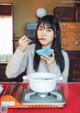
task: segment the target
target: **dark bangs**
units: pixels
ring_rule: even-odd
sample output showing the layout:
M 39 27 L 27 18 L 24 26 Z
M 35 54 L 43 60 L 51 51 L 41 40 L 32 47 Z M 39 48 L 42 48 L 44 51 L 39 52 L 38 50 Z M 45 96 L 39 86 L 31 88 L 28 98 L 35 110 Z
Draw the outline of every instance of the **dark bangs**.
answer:
M 38 21 L 38 25 L 37 28 L 41 25 L 39 24 L 43 24 L 44 29 L 46 25 L 47 29 L 53 29 L 51 30 L 56 31 L 55 23 L 53 18 L 51 17 L 53 16 L 47 16 L 43 18 Z

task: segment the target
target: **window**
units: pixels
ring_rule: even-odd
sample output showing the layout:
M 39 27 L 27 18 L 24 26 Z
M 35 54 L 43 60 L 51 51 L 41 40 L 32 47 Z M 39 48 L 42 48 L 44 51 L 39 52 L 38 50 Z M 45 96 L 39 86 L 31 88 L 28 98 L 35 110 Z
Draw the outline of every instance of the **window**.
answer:
M 13 37 L 13 21 L 12 12 L 10 11 L 12 11 L 10 7 L 13 5 L 11 4 L 0 4 L 0 6 L 2 10 L 2 12 L 0 9 L 0 63 L 5 63 L 9 61 L 13 53 L 13 41 L 12 43 Z M 4 11 L 3 9 L 4 7 Z

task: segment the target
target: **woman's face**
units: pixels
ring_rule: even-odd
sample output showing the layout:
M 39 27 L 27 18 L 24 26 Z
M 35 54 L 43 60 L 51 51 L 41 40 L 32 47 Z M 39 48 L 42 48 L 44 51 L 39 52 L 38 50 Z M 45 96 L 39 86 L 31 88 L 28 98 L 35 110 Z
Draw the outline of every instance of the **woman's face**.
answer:
M 42 46 L 42 48 L 49 47 L 51 46 L 54 36 L 54 31 L 52 29 L 48 28 L 46 24 L 44 26 L 43 24 L 43 23 L 39 25 L 37 32 L 38 39 Z

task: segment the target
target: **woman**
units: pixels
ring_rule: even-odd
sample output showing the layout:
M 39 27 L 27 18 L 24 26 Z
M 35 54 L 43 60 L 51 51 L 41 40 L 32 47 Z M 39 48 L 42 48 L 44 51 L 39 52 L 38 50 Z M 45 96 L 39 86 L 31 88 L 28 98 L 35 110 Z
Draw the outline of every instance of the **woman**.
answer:
M 36 39 L 35 44 L 31 44 L 30 46 L 31 41 L 28 37 L 24 35 L 23 37 L 19 39 L 19 45 L 13 56 L 13 57 L 9 63 L 8 64 L 6 70 L 6 74 L 8 78 L 11 78 L 16 77 L 21 73 L 27 68 L 27 74 L 37 72 L 46 72 L 53 73 L 59 75 L 61 75 L 63 78 L 63 82 L 67 82 L 68 78 L 69 68 L 69 59 L 67 53 L 63 50 L 61 48 L 61 35 L 60 26 L 59 22 L 57 18 L 51 15 L 47 15 L 43 17 L 38 21 L 38 23 L 36 31 Z M 54 53 L 52 52 L 50 56 L 46 56 L 46 55 L 39 56 L 36 52 L 36 50 L 43 48 L 49 48 L 54 49 Z

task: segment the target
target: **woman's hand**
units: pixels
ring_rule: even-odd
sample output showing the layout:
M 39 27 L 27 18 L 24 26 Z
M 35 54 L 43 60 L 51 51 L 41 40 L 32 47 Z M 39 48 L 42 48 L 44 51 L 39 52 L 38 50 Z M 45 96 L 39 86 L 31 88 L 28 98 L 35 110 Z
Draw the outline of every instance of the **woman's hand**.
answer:
M 41 57 L 43 59 L 48 63 L 46 64 L 52 64 L 53 63 L 55 58 L 54 59 L 54 54 L 51 50 L 51 55 L 49 56 L 47 56 L 43 54 Z
M 19 46 L 19 48 L 22 52 L 26 52 L 25 51 L 30 43 L 31 41 L 25 34 L 24 36 L 20 38 L 18 42 Z

